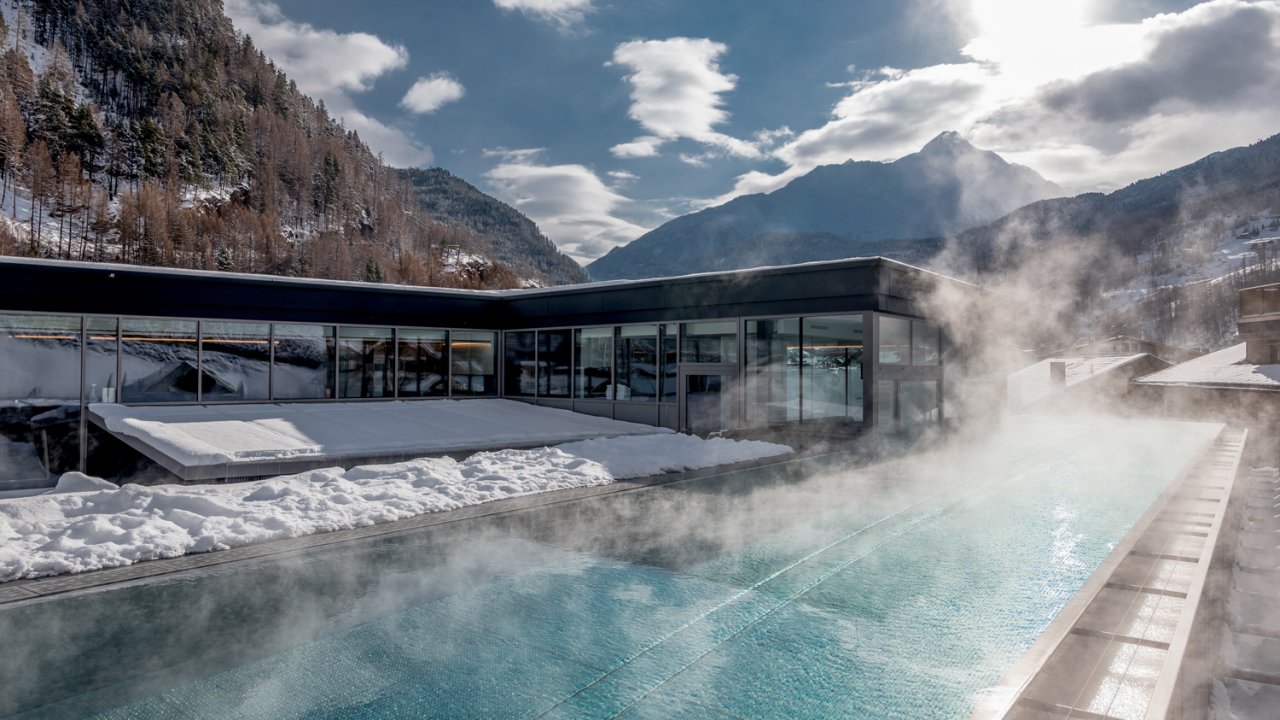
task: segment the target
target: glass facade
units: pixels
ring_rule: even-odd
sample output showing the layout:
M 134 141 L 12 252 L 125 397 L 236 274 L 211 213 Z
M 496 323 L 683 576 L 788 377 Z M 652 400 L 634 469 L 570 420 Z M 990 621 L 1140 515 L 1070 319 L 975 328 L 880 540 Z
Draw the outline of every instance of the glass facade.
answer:
M 271 341 L 270 325 L 265 323 L 218 322 L 206 321 L 201 323 L 201 399 L 208 401 L 227 400 L 250 401 L 270 400 Z
M 687 363 L 736 363 L 738 358 L 737 346 L 737 320 L 725 320 L 723 321 L 693 322 L 682 324 L 682 350 L 681 361 Z
M 121 325 L 121 369 L 122 385 L 121 402 L 142 403 L 195 401 L 198 397 L 199 380 L 197 322 L 190 320 L 170 320 L 125 318 Z
M 939 330 L 925 321 L 912 321 L 912 361 L 914 365 L 929 366 L 939 365 L 941 361 L 940 356 L 941 343 Z
M 905 365 L 910 364 L 911 335 L 911 321 L 903 318 L 883 316 L 878 316 L 879 324 L 879 363 L 887 365 Z
M 805 420 L 824 418 L 846 418 L 858 421 L 863 420 L 863 385 L 862 368 L 863 346 L 863 319 L 861 315 L 849 316 L 808 317 L 803 320 L 800 360 L 803 367 L 803 416 Z
M 939 402 L 938 382 L 933 380 L 904 380 L 899 382 L 898 396 L 901 427 L 908 430 L 939 422 L 941 414 Z
M 403 398 L 447 396 L 449 390 L 448 383 L 449 362 L 448 357 L 448 331 L 407 328 L 399 328 L 397 334 L 396 369 L 398 380 L 398 395 Z
M 336 342 L 334 326 L 297 324 L 275 324 L 274 329 L 274 361 L 272 367 L 272 389 L 274 399 L 296 400 L 309 399 L 330 399 L 335 397 Z
M 612 327 L 579 329 L 575 331 L 575 350 L 574 377 L 575 397 L 583 399 L 599 399 L 610 398 L 612 394 L 612 367 L 614 331 Z
M 655 402 L 658 398 L 658 329 L 656 325 L 626 326 L 617 328 L 615 343 L 615 364 L 616 370 L 615 399 L 648 402 Z
M 114 402 L 118 401 L 119 343 L 119 321 L 115 318 L 90 317 L 85 319 L 85 328 L 88 336 L 85 345 L 83 390 L 85 399 L 88 403 L 106 402 Z
M 801 416 L 800 377 L 801 371 L 800 318 L 749 320 L 746 324 L 747 372 L 747 413 L 751 425 L 798 421 Z
M 81 403 L 256 402 L 307 400 L 508 396 L 596 400 L 680 406 L 655 412 L 644 422 L 685 423 L 703 415 L 750 426 L 835 419 L 863 421 L 865 322 L 878 322 L 880 345 L 871 349 L 882 362 L 871 403 L 878 424 L 886 429 L 909 428 L 941 420 L 941 336 L 929 322 L 871 314 L 755 318 L 505 332 L 501 366 L 496 353 L 499 337 L 495 331 L 151 318 L 0 314 L 0 486 L 13 476 L 40 477 L 80 466 Z M 684 397 L 704 399 L 707 412 L 688 414 Z M 692 389 L 681 396 L 680 381 L 686 374 Z M 712 395 L 724 406 L 709 415 Z
M 678 352 L 679 330 L 678 325 L 672 324 L 660 325 L 660 356 L 661 366 L 660 389 L 660 401 L 674 403 L 678 398 L 678 368 L 679 356 Z
M 0 316 L 0 490 L 26 486 L 47 484 L 60 473 L 79 468 L 81 318 L 77 316 L 24 315 L 20 316 Z
M 379 398 L 392 397 L 394 393 L 393 373 L 394 357 L 393 331 L 388 328 L 342 326 L 339 332 L 338 354 L 339 368 L 339 398 Z
M 538 394 L 543 397 L 566 398 L 570 396 L 573 340 L 572 330 L 538 330 Z
M 488 331 L 458 331 L 450 332 L 450 354 L 452 386 L 451 392 L 452 396 L 492 396 L 497 394 L 496 351 L 497 333 Z
M 504 395 L 533 397 L 537 392 L 536 336 L 535 331 L 504 332 Z
M 896 418 L 895 405 L 897 397 L 897 382 L 892 380 L 880 380 L 875 382 L 875 392 L 874 403 L 876 418 L 876 426 L 878 430 L 890 431 L 896 429 Z

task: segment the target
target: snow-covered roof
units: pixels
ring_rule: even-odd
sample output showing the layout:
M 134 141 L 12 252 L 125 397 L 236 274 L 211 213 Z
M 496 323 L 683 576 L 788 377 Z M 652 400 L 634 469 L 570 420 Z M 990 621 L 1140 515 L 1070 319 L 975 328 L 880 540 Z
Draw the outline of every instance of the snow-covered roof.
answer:
M 1050 369 L 1050 364 L 1056 362 L 1066 362 L 1066 386 L 1070 387 L 1086 380 L 1116 369 L 1144 357 L 1144 353 L 1120 356 L 1074 357 L 1056 357 L 1043 360 L 1010 374 L 1008 378 L 1008 395 L 1010 403 L 1016 406 L 1025 406 L 1049 396 L 1052 391 Z
M 1177 385 L 1265 390 L 1280 390 L 1280 364 L 1255 365 L 1245 362 L 1246 352 L 1244 342 L 1137 379 L 1136 383 L 1144 385 Z

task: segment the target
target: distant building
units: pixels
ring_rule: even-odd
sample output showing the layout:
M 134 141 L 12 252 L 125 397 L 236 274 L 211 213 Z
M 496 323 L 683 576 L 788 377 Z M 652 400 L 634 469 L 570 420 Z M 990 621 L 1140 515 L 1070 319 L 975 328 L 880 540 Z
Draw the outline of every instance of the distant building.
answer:
M 1280 421 L 1280 283 L 1242 289 L 1239 294 L 1238 344 L 1136 379 L 1134 383 L 1134 398 L 1156 412 L 1172 417 L 1201 420 L 1213 420 L 1245 426 L 1264 437 L 1275 437 Z M 1269 452 L 1277 449 L 1273 441 Z
M 1131 379 L 1171 366 L 1170 362 L 1147 353 L 1139 352 L 1129 354 L 1076 356 L 1057 356 L 1042 360 L 1009 375 L 1007 394 L 1009 408 L 1016 410 L 1065 409 L 1091 407 L 1125 397 L 1129 393 Z

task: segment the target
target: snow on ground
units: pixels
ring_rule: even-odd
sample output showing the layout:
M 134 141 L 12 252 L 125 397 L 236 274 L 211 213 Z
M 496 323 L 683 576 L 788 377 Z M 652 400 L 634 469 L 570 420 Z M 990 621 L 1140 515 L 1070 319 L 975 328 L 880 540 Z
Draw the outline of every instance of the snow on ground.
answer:
M 0 499 L 0 581 L 93 570 L 310 534 L 360 527 L 540 492 L 606 484 L 616 480 L 783 455 L 792 451 L 789 447 L 764 442 L 708 439 L 674 433 L 584 440 L 554 447 L 477 453 L 460 462 L 449 458 L 423 458 L 394 464 L 361 466 L 346 470 L 334 467 L 240 484 L 147 487 L 131 484 L 122 487 L 77 473 L 65 473 L 54 490 L 40 496 Z

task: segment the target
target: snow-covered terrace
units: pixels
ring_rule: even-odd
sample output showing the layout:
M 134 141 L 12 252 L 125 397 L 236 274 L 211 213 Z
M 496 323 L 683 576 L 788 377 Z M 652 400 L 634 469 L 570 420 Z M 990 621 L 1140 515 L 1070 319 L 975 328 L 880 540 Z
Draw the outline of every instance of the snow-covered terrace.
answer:
M 185 481 L 281 475 L 315 468 L 499 449 L 537 447 L 593 438 L 670 433 L 668 429 L 621 421 L 503 399 L 374 402 L 157 406 L 89 405 L 90 417 L 102 427 Z

